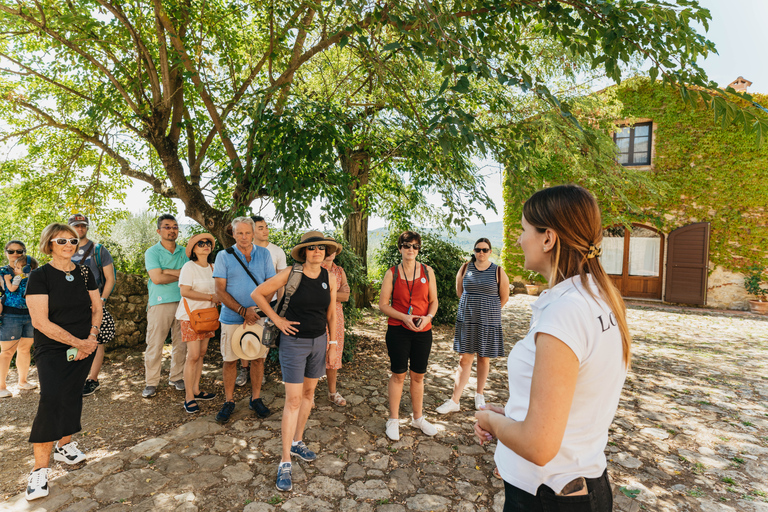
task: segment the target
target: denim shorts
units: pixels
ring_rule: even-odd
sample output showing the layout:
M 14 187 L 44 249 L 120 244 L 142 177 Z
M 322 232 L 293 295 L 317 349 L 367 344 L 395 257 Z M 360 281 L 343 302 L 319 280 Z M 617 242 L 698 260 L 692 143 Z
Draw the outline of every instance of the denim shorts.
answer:
M 2 320 L 2 325 L 0 325 L 0 341 L 10 341 L 17 340 L 21 338 L 33 338 L 34 334 L 34 330 L 29 315 L 3 314 L 1 318 Z
M 315 338 L 300 338 L 281 334 L 281 339 L 279 347 L 279 357 L 283 380 L 286 383 L 298 384 L 304 382 L 304 378 L 318 379 L 325 375 L 327 335 L 323 334 Z

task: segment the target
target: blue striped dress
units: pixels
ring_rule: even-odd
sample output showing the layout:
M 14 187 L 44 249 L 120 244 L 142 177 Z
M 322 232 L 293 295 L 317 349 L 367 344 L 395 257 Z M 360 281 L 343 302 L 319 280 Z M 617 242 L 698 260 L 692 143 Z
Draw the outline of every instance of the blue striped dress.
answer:
M 504 357 L 504 351 L 501 321 L 500 300 L 496 275 L 497 265 L 493 263 L 484 271 L 478 271 L 473 262 L 469 262 L 463 281 L 463 292 L 460 298 L 456 323 L 453 350 L 459 353 L 477 354 L 482 357 Z

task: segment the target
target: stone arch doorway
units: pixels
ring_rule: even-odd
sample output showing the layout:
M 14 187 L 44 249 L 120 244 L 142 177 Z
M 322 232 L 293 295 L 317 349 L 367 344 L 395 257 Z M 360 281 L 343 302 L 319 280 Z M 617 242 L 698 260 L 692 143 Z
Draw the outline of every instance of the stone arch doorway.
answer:
M 602 254 L 601 261 L 606 271 L 623 296 L 630 298 L 662 299 L 662 276 L 664 265 L 664 235 L 653 227 L 639 224 L 633 224 L 630 229 L 623 226 L 614 226 L 608 227 L 603 230 Z

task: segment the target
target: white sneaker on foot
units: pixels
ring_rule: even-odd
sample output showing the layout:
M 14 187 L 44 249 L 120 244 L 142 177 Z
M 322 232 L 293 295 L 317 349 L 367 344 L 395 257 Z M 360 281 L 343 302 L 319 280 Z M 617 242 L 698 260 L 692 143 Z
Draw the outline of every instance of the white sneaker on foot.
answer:
M 386 423 L 385 431 L 388 438 L 394 441 L 398 441 L 400 439 L 399 430 L 399 419 L 388 419 Z
M 437 430 L 432 424 L 428 422 L 424 416 L 417 419 L 412 419 L 411 426 L 415 428 L 421 429 L 423 433 L 429 436 L 433 436 L 437 434 Z
M 29 501 L 48 496 L 49 492 L 48 477 L 51 468 L 40 468 L 29 473 L 28 482 L 25 494 L 25 498 Z
M 54 448 L 54 460 L 72 465 L 77 464 L 86 459 L 86 455 L 82 451 L 77 448 L 77 442 L 72 441 L 60 447 L 57 442 Z
M 458 412 L 460 409 L 460 405 L 452 400 L 453 399 L 448 399 L 445 403 L 440 406 L 436 408 L 436 412 L 440 414 L 446 414 L 454 412 Z
M 7 389 L 2 389 L 4 390 L 0 390 L 0 398 L 8 398 L 13 396 L 11 391 Z
M 484 407 L 486 404 L 483 394 L 477 394 L 476 392 L 475 397 L 475 406 L 476 410 L 481 410 L 481 407 Z

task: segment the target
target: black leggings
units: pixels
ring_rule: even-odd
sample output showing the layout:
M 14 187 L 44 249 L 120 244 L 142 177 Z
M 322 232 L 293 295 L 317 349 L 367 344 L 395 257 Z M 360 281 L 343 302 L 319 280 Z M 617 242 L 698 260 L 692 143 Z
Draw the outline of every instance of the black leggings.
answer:
M 535 496 L 513 486 L 505 481 L 505 503 L 503 512 L 612 512 L 613 504 L 611 487 L 606 469 L 601 477 L 595 478 L 586 478 L 589 494 L 580 496 L 559 496 L 550 488 L 543 484 L 539 487 Z

